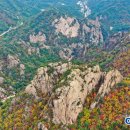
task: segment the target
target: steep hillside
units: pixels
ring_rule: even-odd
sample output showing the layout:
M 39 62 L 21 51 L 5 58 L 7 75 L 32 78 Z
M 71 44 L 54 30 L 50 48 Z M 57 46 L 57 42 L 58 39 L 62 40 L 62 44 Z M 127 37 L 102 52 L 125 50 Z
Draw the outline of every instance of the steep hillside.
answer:
M 46 64 L 60 60 L 77 60 L 81 62 L 88 62 L 91 66 L 98 64 L 105 70 L 109 70 L 111 68 L 117 54 L 121 54 L 120 53 L 126 44 L 128 44 L 130 40 L 128 37 L 127 42 L 124 39 L 129 36 L 129 33 L 117 33 L 109 37 L 106 43 L 104 41 L 103 35 L 101 30 L 101 26 L 98 18 L 94 20 L 88 19 L 78 19 L 67 14 L 63 12 L 57 11 L 59 10 L 49 9 L 45 11 L 40 13 L 36 17 L 29 21 L 24 23 L 20 26 L 14 30 L 13 30 L 1 37 L 1 41 L 0 42 L 1 46 L 0 51 L 0 57 L 1 77 L 3 77 L 5 82 L 1 85 L 11 86 L 17 90 L 22 88 L 26 86 L 30 81 L 33 77 L 35 73 L 37 68 Z
M 99 17 L 102 24 L 102 28 L 104 32 L 104 35 L 108 36 L 108 34 L 112 32 L 116 32 L 124 30 L 126 31 L 129 30 L 130 26 L 129 22 L 130 18 L 129 11 L 130 11 L 129 0 L 105 0 L 107 1 L 101 0 L 44 0 L 46 1 L 38 0 L 21 0 L 23 1 L 17 0 L 1 0 L 0 3 L 0 20 L 1 18 L 0 27 L 1 27 L 0 32 L 1 33 L 6 30 L 11 26 L 16 26 L 20 21 L 24 21 L 28 20 L 33 16 L 39 13 L 40 12 L 44 11 L 48 8 L 50 8 L 54 7 L 62 12 L 66 12 L 68 14 L 72 16 L 83 18 L 91 18 L 96 19 L 96 17 Z
M 110 38 L 111 43 L 110 43 L 108 47 L 111 51 L 114 45 L 115 47 L 112 53 L 114 54 L 112 55 L 115 55 L 113 59 L 112 63 L 110 63 L 110 66 L 112 66 L 117 69 L 120 70 L 120 71 L 124 77 L 126 77 L 130 75 L 130 68 L 129 66 L 130 62 L 129 64 L 130 60 L 130 51 L 129 53 L 130 49 L 130 36 L 129 32 L 128 34 L 120 34 L 122 33 L 118 34 Z M 115 38 L 118 37 L 118 39 Z
M 122 87 L 124 88 L 118 88 L 115 90 L 114 90 L 103 98 L 98 107 L 94 109 L 91 112 L 89 109 L 89 105 L 93 100 L 94 96 L 95 98 L 95 93 L 91 94 L 90 94 L 89 98 L 86 98 L 86 103 L 83 112 L 79 115 L 78 124 L 78 129 L 90 130 L 92 129 L 101 130 L 109 129 L 113 130 L 117 129 L 122 130 L 128 130 L 129 128 L 129 126 L 126 126 L 124 123 L 124 121 L 125 113 L 128 112 L 130 105 L 130 88 L 125 86 Z M 76 129 L 76 126 L 72 126 L 73 129 Z
M 16 26 L 17 25 L 22 21 L 23 21 L 27 18 L 28 18 L 33 15 L 39 12 L 40 12 L 40 10 L 38 11 L 37 7 L 33 6 L 33 2 L 32 5 L 30 2 L 30 4 L 26 2 L 28 1 L 24 0 L 26 1 L 22 0 L 24 1 L 15 0 L 17 1 L 11 0 L 1 0 L 0 3 L 0 33 L 2 33 L 7 30 L 12 26 Z
M 9 100 L 4 103 L 0 109 L 0 122 L 1 120 L 0 127 L 1 129 L 8 130 L 10 127 L 14 129 L 24 129 L 25 130 L 42 128 L 50 130 L 56 129 L 57 130 L 70 129 L 68 130 L 77 129 L 82 129 L 83 123 L 88 121 L 89 117 L 85 110 L 87 105 L 88 111 L 89 112 L 97 112 L 97 107 L 100 107 L 100 103 L 103 99 L 109 101 L 109 94 L 115 95 L 111 91 L 116 89 L 115 85 L 121 81 L 122 77 L 118 70 L 112 70 L 107 73 L 101 71 L 98 65 L 92 68 L 84 64 L 80 65 L 76 65 L 71 63 L 64 63 L 61 62 L 57 63 L 52 63 L 45 67 L 39 68 L 36 75 L 29 85 L 25 88 L 26 95 L 23 91 L 20 95 L 17 95 L 13 100 Z M 119 104 L 115 98 L 120 95 L 120 93 L 123 97 L 122 101 L 124 101 L 124 95 L 121 94 L 123 90 L 126 96 L 130 95 L 128 94 L 129 88 L 126 87 L 126 89 L 118 89 L 118 95 L 113 98 L 113 102 Z M 130 103 L 125 101 L 123 105 L 127 105 L 123 111 L 121 110 L 121 115 L 128 107 Z M 102 107 L 105 109 L 101 109 L 101 113 L 107 117 L 105 107 Z M 79 113 L 83 111 L 84 115 L 80 116 Z M 80 127 L 80 123 L 77 123 L 77 118 L 82 124 Z M 118 122 L 115 126 L 120 125 L 123 123 Z M 105 101 L 104 102 L 103 106 L 106 106 Z M 102 121 L 99 125 L 102 127 Z M 115 117 L 117 113 L 115 110 Z M 86 130 L 86 124 L 84 129 Z M 93 125 L 88 127 L 94 127 Z M 90 123 L 92 121 L 90 118 Z M 126 126 L 123 127 L 127 128 Z M 106 126 L 103 127 L 106 128 Z M 101 116 L 103 115 L 98 115 Z M 97 125 L 99 124 L 94 124 Z M 101 119 L 102 120 L 102 116 Z
M 77 16 L 82 16 L 82 13 L 80 13 L 80 7 L 76 4 L 77 0 L 58 0 L 44 0 L 46 1 L 40 0 L 21 0 L 23 1 L 19 0 L 1 0 L 0 3 L 0 33 L 4 33 L 3 32 L 8 30 L 10 28 L 8 27 L 19 25 L 20 22 L 22 21 L 22 22 L 30 20 L 34 16 L 39 13 L 44 11 L 48 8 L 56 7 L 54 8 L 61 10 L 62 12 L 66 12 L 70 14 L 70 15 Z M 73 8 L 73 11 L 70 11 L 71 8 Z
M 35 74 L 35 70 L 41 66 L 50 62 L 57 61 L 60 59 L 65 60 L 80 59 L 84 60 L 87 52 L 87 48 L 89 48 L 92 46 L 99 46 L 97 45 L 103 46 L 103 38 L 100 25 L 98 19 L 92 20 L 83 20 L 72 17 L 65 13 L 60 12 L 57 10 L 49 9 L 39 14 L 33 19 L 29 21 L 24 23 L 20 26 L 9 32 L 3 36 L 1 36 L 0 60 L 1 72 L 5 78 L 6 84 L 13 87 L 17 89 L 22 88 L 26 85 Z
M 62 130 L 104 130 L 108 129 L 115 130 L 125 130 L 129 129 L 129 126 L 124 125 L 124 114 L 130 107 L 130 88 L 130 29 L 130 7 L 129 0 L 47 0 L 1 0 L 0 3 L 0 130 Z
M 100 17 L 100 21 L 101 21 L 104 32 L 105 33 L 109 33 L 107 34 L 111 33 L 125 30 L 126 31 L 130 30 L 130 22 L 129 24 L 130 18 L 130 12 L 129 14 L 130 10 L 130 0 L 88 0 L 88 6 L 89 6 L 91 10 L 91 15 L 89 16 L 94 18 L 96 17 Z

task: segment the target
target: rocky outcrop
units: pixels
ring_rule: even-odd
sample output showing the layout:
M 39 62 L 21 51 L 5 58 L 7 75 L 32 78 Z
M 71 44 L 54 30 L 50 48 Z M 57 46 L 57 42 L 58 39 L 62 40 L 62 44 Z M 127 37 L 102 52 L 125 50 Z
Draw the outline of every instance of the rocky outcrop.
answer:
M 71 74 L 67 76 L 69 77 L 67 78 L 71 78 L 69 82 L 68 80 L 68 85 L 64 85 L 56 90 L 56 96 L 57 98 L 53 100 L 54 107 L 53 110 L 53 119 L 54 123 L 59 124 L 61 123 L 66 124 L 70 124 L 74 123 L 77 119 L 77 117 L 82 110 L 83 109 L 83 105 L 87 95 L 92 92 L 93 89 L 98 85 L 100 80 L 102 76 L 102 73 L 97 65 L 94 69 L 86 67 L 82 68 L 84 70 L 76 69 L 72 70 Z M 96 71 L 95 69 L 96 67 Z
M 29 46 L 31 47 L 28 47 L 27 51 L 28 55 L 37 54 L 35 55 L 40 55 L 40 49 L 39 48 L 33 47 Z
M 6 93 L 6 90 L 1 87 L 0 88 L 0 99 L 3 99 L 7 97 L 4 93 Z
M 100 22 L 98 17 L 94 20 L 89 19 L 82 21 L 81 21 L 77 19 L 72 17 L 64 16 L 65 17 L 61 17 L 54 20 L 52 24 L 55 28 L 55 32 L 56 37 L 54 42 L 54 37 L 53 39 L 55 46 L 59 48 L 59 55 L 61 58 L 69 61 L 73 59 L 81 59 L 85 60 L 88 58 L 86 54 L 87 53 L 87 49 L 91 48 L 92 45 L 97 46 L 100 44 L 98 43 L 102 44 L 102 48 L 104 45 L 104 40 L 103 36 Z M 59 40 L 60 42 L 61 40 L 64 44 L 60 44 Z M 68 44 L 65 43 L 70 43 Z M 63 37 L 64 36 L 66 37 Z M 52 44 L 52 41 L 51 42 Z
M 48 130 L 44 124 L 40 122 L 39 124 L 38 122 L 38 130 Z
M 117 49 L 122 50 L 125 46 L 125 44 L 129 43 L 130 39 L 129 38 L 129 33 L 127 32 L 118 32 L 116 33 L 115 33 L 109 36 L 106 41 L 106 49 L 110 51 L 115 49 L 116 50 Z
M 99 66 L 95 66 L 94 68 L 87 68 L 87 67 L 82 71 L 78 69 L 73 70 L 69 77 L 72 77 L 67 86 L 65 85 L 56 90 L 56 96 L 57 98 L 53 100 L 54 107 L 53 110 L 53 119 L 54 123 L 59 124 L 61 123 L 66 124 L 70 124 L 75 123 L 79 114 L 83 109 L 83 105 L 88 94 L 90 94 L 93 90 L 97 89 L 98 90 L 97 97 L 99 99 L 102 97 L 104 97 L 104 95 L 109 93 L 114 86 L 122 80 L 122 77 L 120 73 L 116 70 L 111 71 L 106 74 L 100 71 L 100 70 Z M 98 104 L 94 102 L 91 106 L 93 108 Z M 98 89 L 99 86 L 99 91 Z M 101 82 L 103 83 L 100 83 Z
M 66 18 L 62 17 L 59 19 L 55 19 L 55 21 L 53 23 L 54 27 L 55 26 L 57 34 L 58 33 L 63 33 L 61 34 L 69 38 L 77 37 L 78 36 L 78 32 L 80 27 L 80 25 L 76 19 L 69 17 L 64 17 Z
M 92 20 L 88 19 L 87 21 L 82 23 L 82 22 L 77 20 L 77 19 L 70 17 L 64 16 L 66 17 L 62 17 L 58 19 L 55 19 L 52 24 L 56 28 L 56 32 L 59 34 L 60 33 L 68 38 L 75 38 L 77 37 L 82 38 L 83 41 L 86 42 L 93 44 L 98 45 L 98 43 L 103 43 L 103 37 L 101 29 L 101 27 L 98 17 L 94 20 Z
M 70 60 L 77 58 L 75 59 L 79 59 L 83 58 L 83 60 L 87 52 L 87 50 L 89 46 L 88 44 L 83 44 L 85 45 L 78 43 L 80 44 L 73 43 L 71 44 L 66 47 L 67 46 L 62 46 L 62 48 L 59 52 L 59 54 L 60 58 L 64 59 L 68 61 L 72 61 Z
M 113 70 L 107 73 L 101 71 L 99 66 L 95 66 L 91 68 L 86 65 L 74 65 L 70 63 L 54 63 L 56 64 L 51 64 L 50 63 L 48 67 L 43 67 L 38 70 L 37 74 L 33 80 L 32 80 L 31 84 L 27 86 L 25 91 L 28 93 L 32 94 L 36 97 L 40 97 L 40 94 L 44 95 L 49 94 L 50 96 L 53 95 L 51 101 L 52 99 L 52 105 L 51 103 L 53 114 L 53 121 L 56 125 L 61 123 L 66 124 L 70 124 L 75 123 L 79 114 L 83 109 L 83 106 L 87 97 L 91 92 L 96 90 L 97 94 L 96 100 L 91 104 L 91 109 L 92 109 L 97 105 L 100 98 L 104 97 L 104 95 L 109 93 L 114 87 L 114 86 L 122 80 L 122 76 L 121 75 L 117 70 Z
M 114 86 L 115 85 L 120 82 L 123 78 L 118 70 L 112 70 L 106 74 L 105 77 L 104 81 L 99 90 L 97 94 L 97 95 L 101 95 L 99 96 L 104 97 L 104 95 L 109 93 Z
M 98 43 L 103 43 L 103 36 L 100 23 L 98 17 L 94 20 L 90 20 L 90 18 L 85 25 L 84 23 L 82 29 L 83 27 L 83 33 L 82 31 L 83 38 L 86 38 L 87 35 L 87 41 L 88 39 L 89 43 L 96 45 L 100 44 Z
M 32 81 L 30 85 L 27 86 L 25 91 L 30 94 L 32 94 L 36 96 L 36 98 L 39 94 L 43 94 L 45 95 L 49 93 L 50 92 L 52 92 L 52 90 L 54 87 L 54 86 L 58 80 L 59 79 L 59 75 L 60 76 L 65 72 L 66 72 L 71 65 L 70 63 L 66 63 L 64 64 L 60 63 L 57 63 L 53 64 L 49 64 L 48 67 L 42 67 L 38 69 L 37 74 Z
M 25 65 L 24 64 L 20 64 L 20 75 L 24 75 L 25 73 Z
M 12 87 L 11 86 L 1 85 L 0 83 L 0 100 L 3 102 L 7 100 L 5 99 L 8 99 L 12 97 L 11 95 L 15 95 L 15 93 Z
M 69 61 L 72 60 L 73 57 L 72 54 L 73 51 L 69 48 L 63 48 L 63 50 L 60 50 L 59 53 L 60 58 L 64 59 Z
M 7 68 L 12 69 L 10 68 L 17 67 L 20 61 L 19 60 L 17 56 L 8 55 L 7 58 Z
M 116 70 L 113 70 L 109 72 L 105 75 L 104 80 L 104 81 L 101 85 L 97 94 L 97 101 L 91 104 L 90 108 L 92 109 L 95 108 L 96 104 L 97 105 L 101 98 L 105 96 L 105 94 L 109 94 L 109 93 L 113 87 L 123 79 L 123 78 L 120 73 L 120 72 Z
M 46 41 L 46 37 L 44 33 L 43 35 L 40 31 L 37 35 L 33 35 L 35 34 L 29 36 L 30 42 L 32 43 L 36 43 L 40 42 L 45 43 Z

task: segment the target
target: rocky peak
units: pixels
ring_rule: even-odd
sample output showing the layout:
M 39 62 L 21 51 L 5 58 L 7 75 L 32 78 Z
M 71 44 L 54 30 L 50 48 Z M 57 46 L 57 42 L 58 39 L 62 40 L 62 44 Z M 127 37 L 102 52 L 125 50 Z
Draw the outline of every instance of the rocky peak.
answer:
M 24 75 L 25 71 L 25 65 L 24 64 L 20 64 L 20 75 Z
M 97 96 L 97 101 L 93 103 L 92 103 L 90 107 L 92 108 L 90 109 L 96 108 L 94 107 L 98 104 L 99 100 L 105 96 L 105 94 L 109 94 L 109 93 L 113 87 L 123 79 L 123 75 L 122 77 L 120 73 L 118 70 L 113 70 L 109 71 L 106 75 L 105 73 L 103 84 L 102 82 L 101 86 L 98 91 Z
M 91 43 L 95 45 L 98 45 L 100 41 L 102 44 L 103 42 L 103 36 L 100 23 L 99 20 L 98 16 L 95 20 L 91 20 L 90 18 L 85 26 L 85 23 L 83 27 L 84 33 L 88 33 L 86 34 L 90 33 L 89 39 L 90 38 L 89 40 L 90 42 Z
M 36 97 L 40 94 L 44 94 L 45 95 L 52 91 L 52 90 L 54 87 L 54 86 L 58 80 L 61 75 L 68 70 L 71 65 L 70 63 L 63 63 L 65 64 L 59 63 L 55 63 L 53 64 L 49 64 L 48 67 L 43 67 L 39 68 L 36 75 L 32 81 L 30 85 L 27 86 L 25 91 L 28 93 L 35 95 Z
M 30 42 L 32 43 L 36 43 L 40 42 L 45 43 L 46 42 L 46 38 L 45 34 L 44 34 L 40 32 L 36 35 L 34 35 L 34 34 L 29 36 Z
M 17 56 L 9 55 L 7 57 L 7 68 L 10 68 L 17 67 L 17 66 L 19 63 L 20 62 Z
M 60 33 L 68 38 L 72 38 L 81 37 L 82 35 L 82 40 L 86 41 L 90 43 L 92 43 L 96 45 L 100 42 L 104 43 L 103 42 L 103 37 L 101 29 L 101 27 L 98 17 L 94 20 L 88 19 L 87 20 L 87 21 L 82 23 L 82 22 L 75 18 L 66 16 L 64 17 L 62 17 L 58 19 L 55 19 L 52 24 L 56 29 L 56 33 Z
M 97 94 L 98 101 L 95 99 L 91 105 L 91 109 L 92 109 L 97 105 L 100 98 L 104 97 L 104 95 L 109 93 L 114 87 L 114 86 L 122 80 L 122 76 L 117 70 L 113 70 L 107 73 L 101 71 L 99 66 L 98 65 L 91 68 L 86 65 L 74 65 L 70 63 L 54 63 L 50 64 L 46 67 L 42 67 L 38 70 L 37 74 L 32 81 L 31 84 L 26 87 L 26 93 L 32 94 L 36 97 L 41 97 L 39 96 L 48 94 L 53 97 L 52 98 L 52 105 L 51 103 L 53 114 L 53 121 L 56 125 L 61 123 L 66 124 L 70 124 L 75 123 L 79 114 L 83 109 L 83 107 L 85 100 L 89 94 L 96 90 Z
M 54 27 L 55 26 L 57 34 L 58 33 L 63 33 L 61 34 L 69 38 L 77 37 L 78 36 L 78 32 L 80 27 L 80 25 L 76 19 L 69 17 L 66 16 L 65 18 L 63 17 L 62 17 L 59 19 L 55 19 L 53 23 Z

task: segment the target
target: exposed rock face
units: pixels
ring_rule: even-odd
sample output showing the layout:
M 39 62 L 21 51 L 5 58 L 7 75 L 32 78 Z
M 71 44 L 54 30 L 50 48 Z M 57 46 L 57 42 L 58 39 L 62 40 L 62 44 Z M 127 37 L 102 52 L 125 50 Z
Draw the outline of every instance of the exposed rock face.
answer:
M 28 47 L 27 51 L 28 55 L 30 55 L 35 54 L 40 55 L 40 49 L 35 47 Z
M 85 21 L 81 21 L 75 18 L 65 16 L 58 19 L 55 19 L 52 24 L 56 29 L 55 32 L 57 33 L 55 34 L 57 38 L 55 40 L 55 44 L 56 44 L 59 49 L 60 47 L 59 55 L 61 58 L 69 61 L 73 59 L 83 58 L 83 60 L 87 57 L 86 52 L 87 54 L 87 49 L 91 48 L 91 45 L 98 46 L 100 42 L 101 44 L 102 42 L 102 46 L 104 46 L 104 41 L 102 32 L 101 27 L 101 25 L 98 17 L 94 20 L 88 19 Z M 63 40 L 60 34 L 61 34 L 66 37 L 64 41 L 62 42 L 67 42 L 72 40 L 72 42 L 68 44 L 61 44 L 57 41 L 58 39 Z M 86 44 L 82 44 L 81 41 L 84 43 Z
M 59 53 L 60 58 L 64 59 L 69 61 L 72 60 L 73 56 L 72 55 L 72 50 L 69 48 L 63 48 L 63 50 L 60 50 Z
M 98 98 L 102 97 L 106 94 L 109 93 L 116 83 L 118 83 L 122 80 L 122 76 L 121 75 L 117 70 L 113 71 L 111 71 L 107 74 L 106 75 L 102 72 L 100 70 L 98 66 L 93 67 L 95 68 L 85 68 L 84 72 L 78 69 L 72 71 L 71 75 L 68 76 L 70 77 L 74 77 L 69 82 L 67 86 L 64 86 L 56 90 L 57 99 L 54 99 L 53 102 L 54 106 L 53 111 L 54 116 L 53 119 L 54 123 L 58 124 L 60 123 L 67 124 L 71 124 L 75 122 L 76 122 L 78 114 L 82 111 L 83 107 L 83 105 L 88 94 L 92 92 L 93 89 L 96 89 L 96 86 L 98 86 L 100 82 L 100 80 L 104 78 L 104 81 L 100 86 L 98 93 Z M 92 103 L 93 108 L 95 107 Z
M 38 130 L 48 130 L 45 126 L 44 124 L 40 123 L 38 123 Z
M 24 75 L 25 71 L 25 65 L 24 64 L 20 64 L 20 75 Z
M 37 96 L 37 92 L 35 87 L 30 84 L 30 85 L 27 86 L 25 91 L 29 94 L 34 94 L 32 95 Z
M 59 20 L 57 18 L 53 23 L 54 27 L 55 26 L 57 34 L 58 33 L 62 33 L 63 35 L 68 37 L 69 38 L 77 37 L 78 35 L 78 31 L 80 27 L 80 25 L 76 19 L 70 17 L 66 17 L 66 18 L 61 17 Z
M 25 49 L 28 55 L 33 55 L 31 54 L 40 55 L 40 49 L 43 48 L 49 49 L 47 47 L 49 46 L 47 46 L 42 42 L 38 43 L 39 46 L 37 47 L 32 47 L 31 43 L 30 42 L 26 42 L 22 40 L 21 39 L 18 43 L 21 47 Z
M 77 58 L 81 59 L 83 56 L 84 58 L 87 52 L 87 50 L 89 46 L 90 45 L 86 44 L 85 45 L 78 43 L 80 44 L 73 43 L 72 44 L 67 46 L 68 47 L 64 46 L 61 48 L 64 48 L 60 50 L 59 53 L 60 58 L 64 59 L 69 61 L 75 58 L 79 59 Z
M 99 89 L 98 93 L 97 94 L 97 102 L 92 103 L 90 107 L 93 109 L 98 103 L 98 102 L 100 99 L 100 98 L 105 96 L 105 94 L 108 94 L 115 85 L 120 82 L 123 78 L 120 73 L 120 72 L 116 70 L 113 70 L 109 72 L 105 75 L 104 79 L 105 78 L 103 83 Z
M 17 56 L 8 55 L 7 58 L 7 68 L 10 68 L 8 69 L 15 67 L 17 67 L 19 63 L 19 60 Z
M 71 66 L 71 64 L 67 63 L 63 64 L 61 63 L 57 63 L 55 64 L 49 64 L 49 66 L 44 68 L 44 67 L 39 68 L 37 74 L 32 81 L 30 85 L 27 86 L 25 91 L 28 93 L 32 94 L 36 96 L 38 96 L 38 94 L 41 93 L 46 95 L 47 93 L 51 92 L 54 86 L 54 85 L 58 80 L 60 75 L 61 75 L 66 71 L 68 70 L 69 66 Z M 38 91 L 39 93 L 37 93 Z
M 83 26 L 83 30 L 82 34 L 83 32 L 83 36 L 84 38 L 86 34 L 87 37 L 88 35 L 89 37 L 88 41 L 93 44 L 97 45 L 100 43 L 98 42 L 103 43 L 103 35 L 101 30 L 101 26 L 98 18 L 97 16 L 96 20 L 88 20 L 87 24 L 84 24 Z
M 116 33 L 112 35 L 109 36 L 106 42 L 106 49 L 112 51 L 110 50 L 116 49 L 120 49 L 121 51 L 123 47 L 124 49 L 125 45 L 122 45 L 128 43 L 130 41 L 129 37 L 129 33 L 127 32 L 119 32 L 117 33 Z
M 53 64 L 49 64 L 49 66 L 44 68 L 43 67 L 38 70 L 37 74 L 31 84 L 27 87 L 25 91 L 38 97 L 40 96 L 39 93 L 46 94 L 52 93 L 50 94 L 53 95 L 52 101 L 53 103 L 53 109 L 52 107 L 53 115 L 53 121 L 56 125 L 61 123 L 66 124 L 71 124 L 75 122 L 76 122 L 78 116 L 81 111 L 82 111 L 85 100 L 88 94 L 89 94 L 94 90 L 98 91 L 97 92 L 97 96 L 98 100 L 99 101 L 101 97 L 104 97 L 104 95 L 109 93 L 114 86 L 122 80 L 122 76 L 121 75 L 117 70 L 113 70 L 107 73 L 105 73 L 101 71 L 99 66 L 96 66 L 92 68 L 88 67 L 85 65 L 73 65 L 70 63 L 57 63 Z M 99 103 L 94 101 L 91 106 L 91 108 L 93 108 L 98 104 L 96 103 Z M 55 85 L 60 85 L 58 86 Z
M 4 86 L 0 84 L 0 100 L 4 101 L 3 102 L 10 97 L 12 97 L 9 95 L 14 95 L 15 93 L 12 87 L 10 86 Z
M 6 93 L 6 90 L 0 87 L 0 99 L 2 99 L 6 97 L 8 97 L 3 93 Z
M 32 43 L 36 43 L 40 42 L 45 43 L 46 41 L 46 37 L 44 33 L 43 35 L 40 31 L 37 35 L 33 35 L 35 34 L 29 36 L 30 42 Z
M 116 70 L 111 70 L 113 71 L 108 72 L 105 77 L 104 82 L 101 86 L 97 94 L 101 96 L 102 97 L 106 94 L 108 94 L 110 92 L 114 85 L 115 85 L 121 81 L 123 77 L 121 76 L 120 72 Z
M 98 67 L 96 71 L 94 71 L 94 69 L 89 68 L 85 67 L 83 72 L 79 69 L 74 69 L 71 73 L 68 78 L 70 77 L 71 79 L 72 80 L 68 81 L 68 86 L 64 85 L 60 88 L 56 90 L 57 99 L 54 99 L 53 102 L 54 106 L 53 111 L 53 119 L 54 123 L 58 124 L 61 123 L 66 124 L 70 124 L 74 123 L 77 119 L 78 114 L 82 111 L 84 102 L 86 98 L 86 97 L 95 87 L 99 83 L 101 76 L 102 78 L 102 73 Z
M 68 16 L 64 17 L 66 18 L 62 17 L 59 19 L 55 19 L 55 20 L 52 24 L 55 26 L 57 34 L 58 33 L 62 33 L 62 35 L 66 36 L 68 38 L 81 37 L 80 34 L 82 34 L 82 39 L 83 39 L 87 42 L 97 45 L 100 42 L 104 43 L 103 42 L 103 37 L 101 29 L 101 26 L 98 18 L 97 16 L 96 20 L 87 20 L 86 23 L 82 24 L 76 19 L 75 18 L 67 17 Z

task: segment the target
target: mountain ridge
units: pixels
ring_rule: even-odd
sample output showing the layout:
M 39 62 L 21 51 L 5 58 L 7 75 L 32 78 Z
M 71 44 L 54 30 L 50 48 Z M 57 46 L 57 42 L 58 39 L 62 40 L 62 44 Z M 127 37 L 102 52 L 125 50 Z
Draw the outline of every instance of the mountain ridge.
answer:
M 130 26 L 129 22 L 130 18 L 129 7 L 129 0 L 67 0 L 22 0 L 1 0 L 0 3 L 0 130 L 7 130 L 11 129 L 18 130 L 89 130 L 104 130 L 109 129 L 113 130 L 117 129 L 122 130 L 126 130 L 130 127 L 124 124 L 124 113 L 129 110 L 130 102 L 130 69 L 129 65 L 130 55 Z

